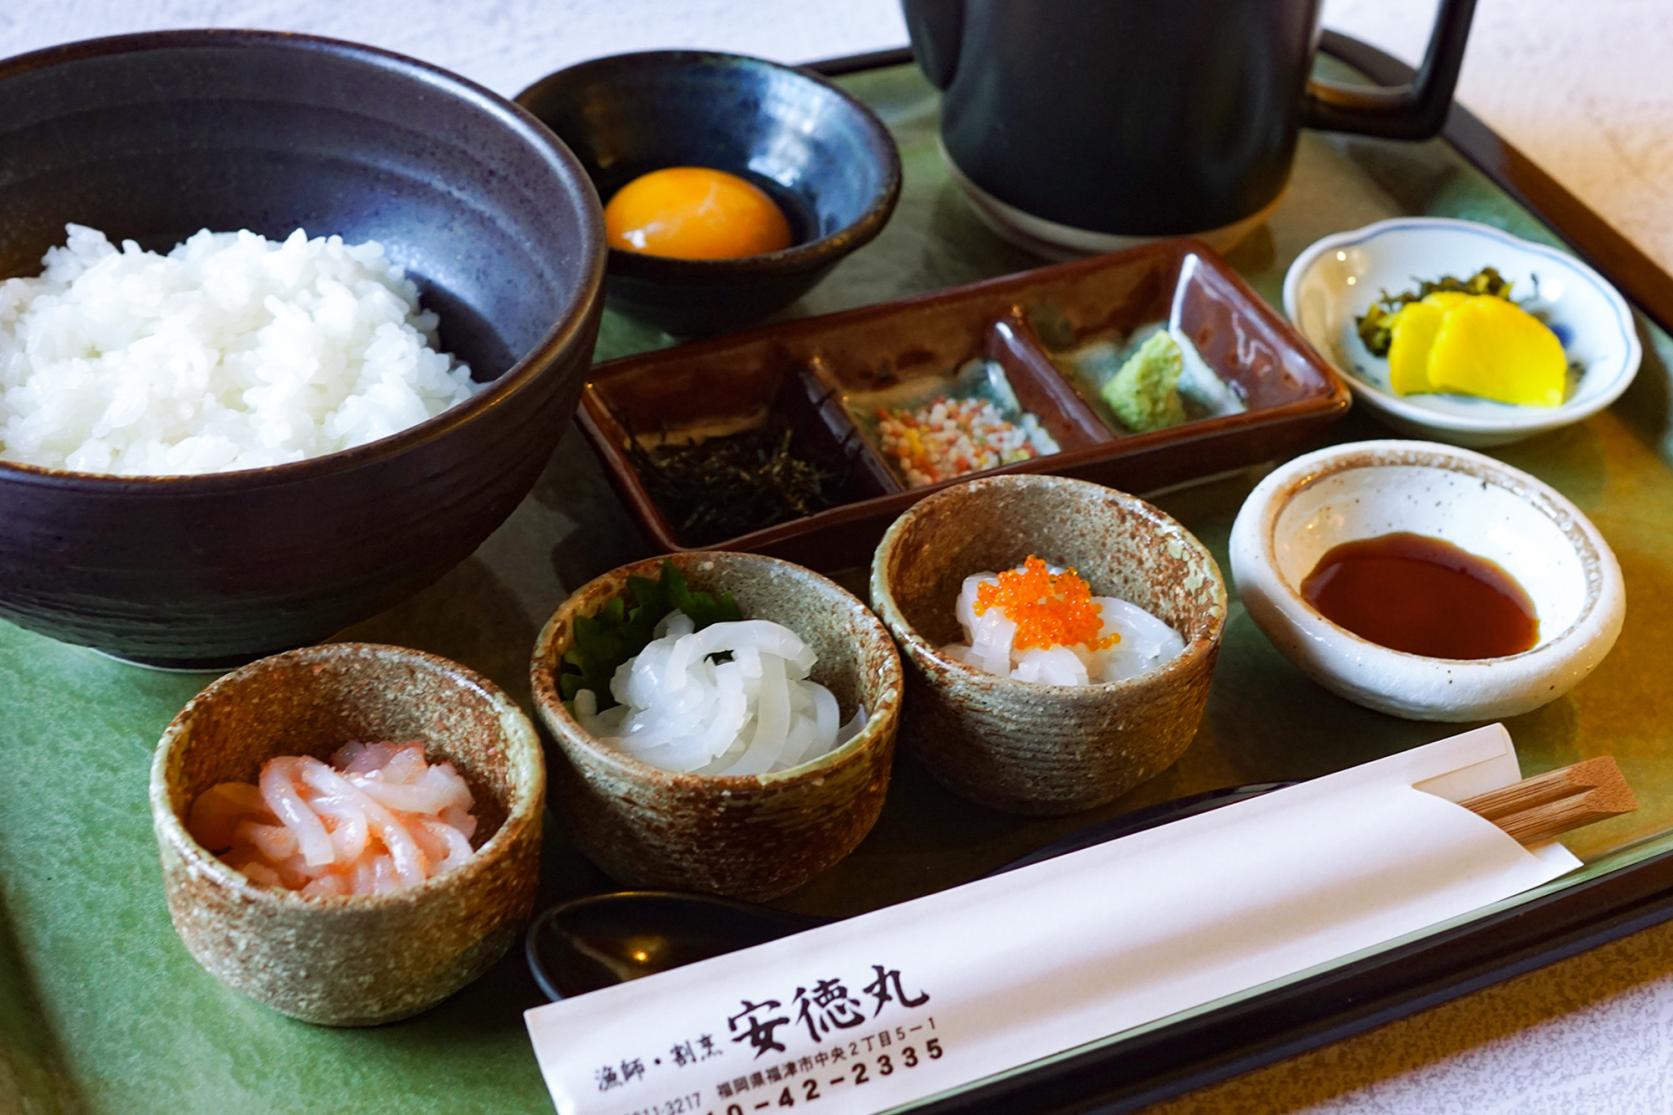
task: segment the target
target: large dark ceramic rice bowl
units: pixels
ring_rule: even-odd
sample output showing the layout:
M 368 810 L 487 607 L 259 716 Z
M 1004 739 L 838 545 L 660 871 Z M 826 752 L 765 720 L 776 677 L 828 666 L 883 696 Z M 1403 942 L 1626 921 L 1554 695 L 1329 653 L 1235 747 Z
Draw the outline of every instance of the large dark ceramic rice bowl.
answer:
M 522 110 L 463 79 L 415 61 L 355 44 L 273 33 L 197 31 L 129 36 L 72 44 L 0 63 L 0 276 L 33 275 L 71 221 L 163 251 L 200 228 L 253 231 L 277 239 L 296 229 L 380 242 L 418 284 L 424 306 L 441 314 L 440 344 L 491 384 L 451 410 L 387 438 L 298 463 L 201 476 L 118 478 L 0 462 L 0 617 L 47 635 L 140 661 L 180 665 L 226 664 L 320 639 L 407 596 L 465 558 L 510 513 L 536 480 L 575 407 L 597 330 L 604 251 L 598 202 L 584 173 L 564 146 Z

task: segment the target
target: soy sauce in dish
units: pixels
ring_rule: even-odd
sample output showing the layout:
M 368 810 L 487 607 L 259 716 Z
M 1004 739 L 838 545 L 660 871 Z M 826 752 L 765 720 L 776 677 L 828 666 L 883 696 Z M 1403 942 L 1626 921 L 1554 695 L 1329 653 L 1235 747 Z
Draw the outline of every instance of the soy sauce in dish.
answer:
M 1436 537 L 1400 532 L 1339 544 L 1325 553 L 1301 584 L 1302 596 L 1325 617 L 1365 639 L 1399 651 L 1439 658 L 1477 659 L 1511 655 L 1530 649 L 1538 640 L 1537 612 L 1523 587 L 1498 564 Z

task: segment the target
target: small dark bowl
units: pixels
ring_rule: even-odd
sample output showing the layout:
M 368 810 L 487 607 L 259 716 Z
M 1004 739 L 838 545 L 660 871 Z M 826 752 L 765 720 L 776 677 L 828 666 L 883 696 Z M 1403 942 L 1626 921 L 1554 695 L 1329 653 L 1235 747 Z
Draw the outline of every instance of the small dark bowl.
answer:
M 652 170 L 681 165 L 705 166 L 745 176 L 771 194 L 788 216 L 796 243 L 782 251 L 730 260 L 688 260 L 609 250 L 608 291 L 611 306 L 680 336 L 716 332 L 771 314 L 805 293 L 843 257 L 873 239 L 888 220 L 898 199 L 901 179 L 899 153 L 885 126 L 869 109 L 830 82 L 805 71 L 746 56 L 696 51 L 654 51 L 613 56 L 590 61 L 553 73 L 522 92 L 516 100 L 559 135 L 585 166 L 601 198 L 608 199 L 629 181 Z
M 71 44 L 0 63 L 0 275 L 33 274 L 71 220 L 162 250 L 203 227 L 283 236 L 296 228 L 382 242 L 419 285 L 424 305 L 441 315 L 441 343 L 493 384 L 465 403 L 398 434 L 339 453 L 281 466 L 201 476 L 120 478 L 0 463 L 0 616 L 50 636 L 158 664 L 223 665 L 320 639 L 411 594 L 466 557 L 530 490 L 575 408 L 597 331 L 604 256 L 601 216 L 591 186 L 575 159 L 525 112 L 479 87 L 431 66 L 367 47 L 297 35 L 236 31 L 191 31 L 128 36 Z

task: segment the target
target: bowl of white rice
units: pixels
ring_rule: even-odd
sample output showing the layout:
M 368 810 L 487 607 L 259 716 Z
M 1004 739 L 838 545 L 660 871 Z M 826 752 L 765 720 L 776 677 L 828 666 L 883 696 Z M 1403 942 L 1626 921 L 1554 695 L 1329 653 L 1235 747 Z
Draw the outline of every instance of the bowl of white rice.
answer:
M 0 280 L 0 458 L 12 463 L 119 476 L 191 475 L 283 465 L 346 450 L 401 432 L 471 398 L 479 388 L 465 362 L 437 349 L 438 314 L 422 308 L 416 285 L 375 240 L 350 246 L 339 236 L 310 238 L 302 228 L 276 242 L 252 232 L 198 232 L 165 253 L 147 251 L 130 239 L 118 247 L 100 230 L 70 224 L 64 245 L 47 250 L 40 276 Z
M 597 197 L 569 150 L 523 110 L 457 76 L 374 48 L 308 37 L 233 30 L 136 35 L 72 44 L 1 62 L 0 69 L 0 375 L 0 619 L 151 665 L 219 666 L 317 640 L 397 602 L 464 559 L 530 490 L 573 412 L 596 334 L 604 253 Z

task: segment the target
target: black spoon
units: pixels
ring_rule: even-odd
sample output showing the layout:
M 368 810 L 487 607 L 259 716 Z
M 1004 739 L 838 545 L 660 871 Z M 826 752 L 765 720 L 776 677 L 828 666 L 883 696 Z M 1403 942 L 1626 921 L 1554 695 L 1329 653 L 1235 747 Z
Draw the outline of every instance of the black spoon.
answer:
M 526 958 L 537 984 L 547 997 L 555 1001 L 774 940 L 837 920 L 789 913 L 774 908 L 705 895 L 657 890 L 617 891 L 570 900 L 545 909 L 532 923 L 526 938 Z M 1270 782 L 1213 790 L 1131 812 L 1078 831 L 987 874 L 999 874 L 1280 789 L 1294 783 Z

